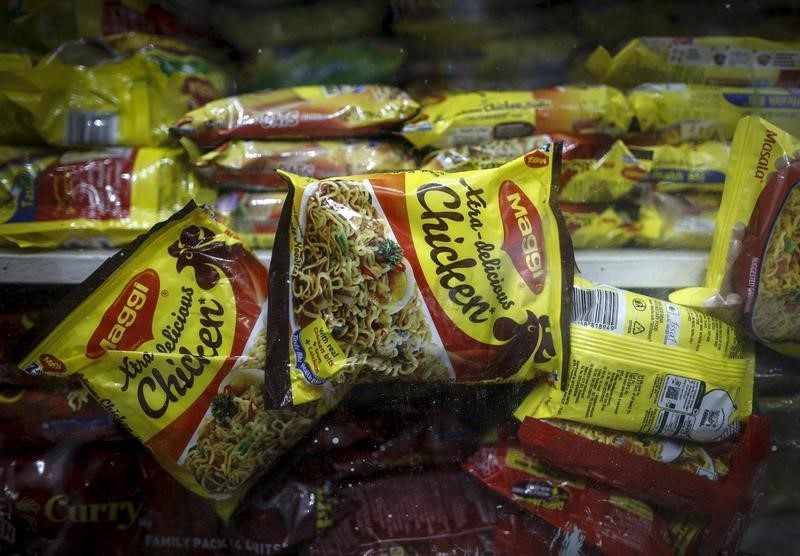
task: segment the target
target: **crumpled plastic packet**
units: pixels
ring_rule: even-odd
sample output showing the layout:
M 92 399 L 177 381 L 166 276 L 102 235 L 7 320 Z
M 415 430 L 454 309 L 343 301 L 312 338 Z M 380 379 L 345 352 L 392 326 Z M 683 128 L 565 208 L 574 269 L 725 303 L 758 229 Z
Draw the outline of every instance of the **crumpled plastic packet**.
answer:
M 36 64 L 20 55 L 0 55 L 0 106 L 14 115 L 0 123 L 0 137 L 5 143 L 22 137 L 29 142 L 41 142 L 64 147 L 160 145 L 166 141 L 170 124 L 187 111 L 226 94 L 230 84 L 229 78 L 215 65 L 173 39 L 139 36 L 102 39 L 85 39 L 66 43 Z
M 402 127 L 401 134 L 417 148 L 434 147 L 438 148 L 485 143 L 494 140 L 545 134 L 565 133 L 618 135 L 627 130 L 634 114 L 622 91 L 606 86 L 564 86 L 528 91 L 495 91 L 447 92 L 422 99 L 419 113 Z
M 351 85 L 303 86 L 251 93 L 220 99 L 196 110 L 190 111 L 174 123 L 171 131 L 178 136 L 185 137 L 204 147 L 215 146 L 232 139 L 292 139 L 372 136 L 395 129 L 417 112 L 419 106 L 407 93 L 393 86 L 367 84 L 363 85 Z
M 587 69 L 602 82 L 625 89 L 644 83 L 699 83 L 734 86 L 763 86 L 796 87 L 800 84 L 800 41 L 772 41 L 764 38 L 727 36 L 703 36 L 699 37 L 641 37 L 632 40 L 613 56 L 603 47 L 599 47 L 591 54 L 586 63 Z

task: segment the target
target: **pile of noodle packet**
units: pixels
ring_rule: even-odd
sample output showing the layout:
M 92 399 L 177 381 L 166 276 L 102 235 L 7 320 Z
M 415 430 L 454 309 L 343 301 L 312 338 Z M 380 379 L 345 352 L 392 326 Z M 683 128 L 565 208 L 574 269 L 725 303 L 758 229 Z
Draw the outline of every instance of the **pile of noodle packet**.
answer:
M 130 472 L 177 495 L 149 516 L 160 525 L 190 499 L 222 519 L 218 543 L 193 548 L 238 551 L 229 523 L 259 524 L 299 450 L 311 452 L 322 422 L 358 390 L 400 391 L 408 385 L 479 389 L 510 385 L 523 395 L 508 412 L 506 433 L 487 438 L 457 462 L 459 474 L 427 477 L 440 487 L 466 481 L 459 504 L 482 494 L 480 514 L 499 499 L 509 512 L 482 527 L 496 530 L 492 543 L 516 554 L 526 546 L 526 531 L 543 530 L 562 546 L 609 554 L 715 554 L 734 550 L 764 473 L 770 438 L 768 421 L 753 414 L 754 339 L 790 355 L 798 354 L 797 235 L 792 196 L 800 141 L 759 116 L 747 116 L 720 143 L 698 134 L 696 143 L 649 142 L 654 135 L 624 92 L 609 85 L 573 86 L 522 92 L 484 91 L 436 95 L 417 103 L 396 87 L 373 85 L 307 86 L 218 98 L 175 118 L 165 133 L 180 140 L 195 173 L 232 201 L 217 211 L 191 201 L 167 218 L 141 221 L 144 229 L 51 312 L 51 317 L 19 352 L 14 362 L 30 376 L 75 377 L 121 428 L 144 446 L 153 462 Z M 721 194 L 706 285 L 674 293 L 669 301 L 589 281 L 574 265 L 575 246 L 660 244 L 664 229 L 620 216 L 632 193 L 653 182 L 669 182 L 675 190 L 710 184 Z M 337 536 L 329 493 L 322 487 L 303 499 L 319 511 L 307 539 L 326 530 Z M 391 502 L 391 485 L 357 485 L 363 506 L 379 491 Z M 150 548 L 169 546 L 171 531 L 148 532 L 141 541 Z M 135 161 L 118 162 L 102 156 L 102 170 L 128 176 Z M 268 270 L 251 251 L 252 246 L 273 247 Z M 70 505 L 60 497 L 40 503 L 52 513 Z M 52 180 L 53 198 L 63 203 L 62 180 Z M 196 528 L 214 521 L 197 508 Z
M 228 94 L 233 82 L 202 46 L 169 37 L 129 32 L 65 42 L 40 58 L 32 54 L 0 53 L 0 103 L 4 116 L 0 131 L 0 243 L 18 248 L 121 247 L 183 207 L 191 198 L 213 203 L 213 197 L 191 173 L 186 152 L 169 137 L 169 126 L 187 110 Z
M 384 171 L 402 171 L 416 168 L 416 153 L 402 140 L 390 135 L 406 120 L 416 114 L 419 106 L 408 94 L 394 86 L 374 84 L 358 85 L 308 85 L 245 93 L 218 99 L 188 113 L 173 123 L 171 132 L 187 150 L 195 176 L 218 193 L 217 208 L 221 218 L 240 233 L 248 245 L 258 248 L 272 248 L 278 219 L 287 189 L 286 183 L 277 172 L 283 170 L 319 178 Z
M 695 308 L 593 283 L 575 273 L 572 243 L 558 201 L 561 142 L 545 144 L 501 166 L 457 172 L 427 170 L 318 179 L 282 173 L 291 184 L 277 234 L 271 262 L 271 300 L 268 319 L 265 398 L 277 407 L 296 407 L 338 398 L 343 391 L 361 385 L 435 382 L 480 387 L 509 383 L 523 384 L 527 392 L 513 413 L 519 422 L 516 435 L 483 445 L 463 462 L 464 469 L 500 496 L 554 528 L 608 554 L 636 554 L 646 552 L 715 553 L 735 545 L 756 493 L 768 450 L 768 421 L 752 415 L 755 346 L 736 326 Z

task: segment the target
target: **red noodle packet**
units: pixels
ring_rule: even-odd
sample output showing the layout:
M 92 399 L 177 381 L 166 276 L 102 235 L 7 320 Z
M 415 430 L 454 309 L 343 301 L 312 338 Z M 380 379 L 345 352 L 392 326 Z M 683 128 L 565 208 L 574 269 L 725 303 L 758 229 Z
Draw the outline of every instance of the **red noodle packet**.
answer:
M 161 469 L 155 461 L 143 454 L 148 477 L 143 497 L 143 510 L 138 533 L 138 553 L 156 556 L 216 556 L 222 553 L 232 555 L 263 555 L 281 552 L 317 536 L 334 523 L 353 512 L 354 505 L 333 491 L 329 482 L 312 483 L 285 476 L 258 484 L 252 489 L 247 503 L 227 524 L 198 496 L 188 491 Z
M 142 515 L 142 495 L 145 484 L 145 475 L 138 458 L 141 448 L 134 442 L 80 444 L 66 441 L 49 448 L 18 452 L 5 451 L 0 458 L 0 483 L 4 484 L 0 496 L 0 516 L 8 516 L 16 526 L 14 534 L 23 554 L 129 554 L 137 536 L 138 523 Z
M 72 442 L 107 441 L 128 440 L 129 436 L 116 426 L 111 415 L 99 404 L 89 396 L 89 392 L 78 383 L 74 383 L 58 389 L 46 389 L 0 386 L 0 451 L 27 449 L 38 446 L 49 446 L 58 443 L 67 438 Z
M 671 554 L 668 534 L 663 520 L 646 504 L 605 487 L 587 482 L 581 478 L 548 466 L 527 456 L 519 446 L 511 443 L 484 446 L 465 462 L 464 468 L 496 493 L 514 502 L 523 509 L 539 517 L 570 535 L 576 535 L 605 552 L 616 555 Z
M 565 429 L 547 421 L 526 417 L 519 429 L 518 436 L 526 453 L 539 460 L 608 485 L 646 502 L 683 512 L 710 514 L 733 501 L 737 495 L 733 488 L 715 479 L 718 469 L 713 454 L 721 452 L 718 445 L 696 447 L 695 460 L 680 461 L 681 456 L 695 447 L 687 444 L 659 438 L 617 432 L 612 445 L 589 436 L 614 436 L 614 431 L 597 427 L 582 426 L 584 434 Z M 733 445 L 729 442 L 725 447 L 736 455 L 735 449 L 741 449 L 741 444 Z M 636 446 L 637 439 L 641 439 L 640 451 Z M 626 435 L 632 437 L 630 441 L 625 440 Z M 695 472 L 688 470 L 694 464 Z M 755 419 L 756 428 L 761 421 Z M 707 450 L 716 450 L 710 454 Z
M 599 556 L 604 553 L 592 545 L 586 543 L 583 537 L 555 527 L 546 521 L 509 503 L 504 506 L 499 516 L 494 538 L 495 556 L 518 556 L 522 554 L 538 555 L 557 554 L 580 554 L 584 556 Z
M 470 554 L 491 554 L 497 515 L 497 499 L 461 470 L 449 471 L 430 471 L 414 474 L 387 476 L 381 478 L 341 484 L 342 492 L 359 504 L 359 509 L 351 516 L 335 524 L 328 530 L 301 550 L 302 556 L 338 556 L 342 554 L 435 554 L 444 556 Z
M 725 550 L 733 550 L 744 529 L 754 499 L 758 492 L 759 483 L 765 472 L 770 440 L 769 421 L 766 417 L 750 416 L 743 437 L 729 442 L 730 466 L 726 475 L 718 482 L 683 469 L 676 465 L 662 462 L 564 430 L 545 421 L 526 418 L 517 432 L 527 454 L 560 469 L 599 481 L 655 505 L 687 514 L 703 514 L 708 529 L 697 549 L 700 554 L 715 554 Z

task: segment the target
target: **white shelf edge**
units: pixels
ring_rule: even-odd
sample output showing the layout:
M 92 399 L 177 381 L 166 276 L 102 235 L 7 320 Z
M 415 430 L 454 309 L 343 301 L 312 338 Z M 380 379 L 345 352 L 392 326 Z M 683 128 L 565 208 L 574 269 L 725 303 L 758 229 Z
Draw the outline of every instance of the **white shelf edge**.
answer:
M 708 256 L 707 251 L 680 250 L 614 249 L 610 250 L 580 250 L 576 252 L 576 260 L 580 273 L 593 281 L 623 288 L 676 288 L 700 285 L 704 279 Z M 114 254 L 114 250 L 81 250 L 37 251 L 31 252 L 0 249 L 0 284 L 26 284 L 67 285 L 80 283 L 109 257 Z M 271 254 L 270 250 L 256 250 L 257 255 L 264 264 L 269 265 Z

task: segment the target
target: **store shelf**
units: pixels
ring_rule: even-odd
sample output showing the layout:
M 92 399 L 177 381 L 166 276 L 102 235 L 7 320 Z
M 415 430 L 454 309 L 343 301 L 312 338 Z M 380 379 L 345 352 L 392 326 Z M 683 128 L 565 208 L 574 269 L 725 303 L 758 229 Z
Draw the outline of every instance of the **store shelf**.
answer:
M 624 288 L 674 288 L 698 285 L 703 281 L 707 260 L 707 251 L 675 250 L 666 251 L 629 249 L 619 250 L 586 250 L 575 253 L 580 272 L 594 281 Z M 24 252 L 9 250 L 0 250 L 0 284 L 78 284 L 114 253 L 108 250 L 77 250 Z M 257 255 L 265 264 L 269 264 L 271 252 L 267 250 L 260 250 Z

